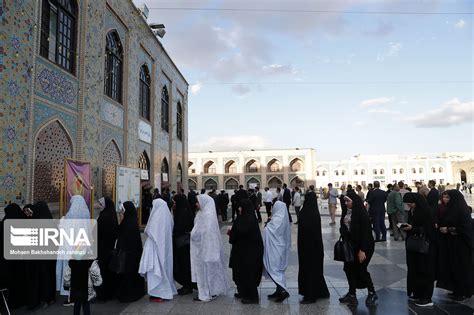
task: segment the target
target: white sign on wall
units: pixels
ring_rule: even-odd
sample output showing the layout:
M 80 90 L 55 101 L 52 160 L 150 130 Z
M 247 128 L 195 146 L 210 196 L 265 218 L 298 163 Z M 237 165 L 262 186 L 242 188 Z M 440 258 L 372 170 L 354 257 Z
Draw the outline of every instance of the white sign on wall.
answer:
M 140 205 L 141 188 L 140 184 L 141 170 L 122 166 L 117 166 L 116 187 L 116 203 L 117 211 L 123 211 L 123 203 L 127 201 L 131 201 L 138 209 Z
M 138 128 L 138 135 L 140 140 L 150 144 L 152 143 L 152 130 L 151 125 L 143 121 L 139 121 Z
M 141 180 L 149 180 L 148 170 L 141 170 Z

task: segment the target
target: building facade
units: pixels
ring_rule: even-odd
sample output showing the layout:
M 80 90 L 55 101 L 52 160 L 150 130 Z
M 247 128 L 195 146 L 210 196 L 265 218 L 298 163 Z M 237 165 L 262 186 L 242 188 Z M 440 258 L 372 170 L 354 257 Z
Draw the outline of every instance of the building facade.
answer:
M 261 188 L 268 187 L 275 189 L 285 183 L 290 187 L 298 186 L 304 189 L 310 185 L 315 184 L 314 175 L 314 167 L 316 162 L 314 149 L 291 149 L 289 150 L 269 150 L 225 152 L 189 153 L 188 172 L 188 187 L 195 189 L 223 189 L 232 191 L 242 185 L 247 188 L 257 186 Z
M 188 84 L 160 42 L 154 35 L 141 12 L 130 0 L 41 0 L 19 1 L 8 0 L 3 2 L 3 19 L 1 49 L 3 54 L 2 77 L 3 104 L 0 116 L 2 132 L 0 178 L 0 204 L 45 200 L 53 203 L 59 201 L 59 192 L 64 170 L 64 159 L 69 158 L 91 162 L 95 197 L 111 195 L 115 180 L 115 164 L 148 170 L 148 176 L 143 176 L 142 185 L 161 186 L 171 185 L 175 190 L 181 183 L 187 184 L 187 157 Z
M 315 168 L 316 172 L 315 177 L 318 186 L 326 186 L 331 182 L 336 188 L 346 184 L 366 186 L 374 181 L 379 181 L 383 187 L 391 183 L 392 184 L 401 181 L 413 186 L 416 181 L 426 183 L 430 180 L 435 180 L 437 184 L 447 185 L 461 182 L 461 172 L 464 170 L 460 167 L 453 167 L 460 161 L 468 160 L 473 158 L 473 153 L 465 152 L 459 153 L 443 153 L 439 155 L 357 155 L 348 160 L 332 161 L 318 161 Z M 466 169 L 464 176 L 466 176 L 467 171 Z

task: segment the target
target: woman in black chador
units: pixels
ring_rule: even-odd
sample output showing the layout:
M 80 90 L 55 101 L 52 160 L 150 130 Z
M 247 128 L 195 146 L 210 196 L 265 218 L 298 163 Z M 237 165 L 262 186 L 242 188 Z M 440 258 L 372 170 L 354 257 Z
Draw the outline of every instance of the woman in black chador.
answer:
M 431 211 L 424 197 L 417 193 L 406 193 L 403 198 L 403 202 L 407 204 L 410 208 L 408 216 L 408 226 L 400 228 L 407 232 L 406 243 L 410 242 L 411 237 L 424 235 L 425 239 L 430 242 L 428 253 L 421 253 L 416 251 L 406 250 L 407 272 L 407 293 L 409 297 L 417 306 L 424 307 L 429 307 L 433 305 L 431 298 L 433 294 L 435 266 L 435 257 L 433 241 L 434 231 L 434 223 Z
M 174 202 L 173 209 L 174 220 L 173 235 L 173 274 L 175 281 L 182 285 L 182 288 L 178 289 L 178 294 L 181 295 L 191 294 L 193 292 L 192 288 L 191 273 L 190 248 L 190 233 L 194 224 L 194 216 L 187 199 L 185 195 L 181 194 L 178 194 L 173 197 Z
M 462 301 L 468 298 L 472 295 L 472 288 L 474 285 L 471 281 L 471 271 L 472 239 L 472 232 L 470 211 L 462 193 L 456 190 L 449 190 L 442 195 L 444 207 L 440 206 L 437 213 L 437 238 L 438 242 L 437 263 L 437 287 L 452 291 L 450 295 L 455 301 Z
M 117 284 L 117 276 L 108 268 L 111 258 L 111 254 L 117 240 L 118 232 L 118 224 L 117 215 L 114 202 L 109 198 L 105 197 L 103 201 L 105 206 L 101 212 L 97 220 L 98 230 L 98 262 L 102 279 L 102 285 L 98 288 L 97 297 L 99 300 L 106 301 L 115 297 L 115 293 Z
M 117 296 L 120 302 L 132 302 L 136 301 L 145 295 L 145 287 L 144 278 L 138 274 L 138 270 L 143 248 L 139 227 L 136 208 L 132 202 L 128 201 L 123 204 L 125 210 L 123 219 L 119 226 L 117 248 L 120 250 L 125 252 L 125 272 L 118 276 L 118 288 Z
M 329 298 L 329 292 L 323 274 L 323 265 L 324 253 L 321 228 L 321 220 L 317 202 L 317 198 L 311 186 L 309 191 L 305 196 L 303 207 L 299 213 L 298 218 L 298 239 L 297 243 L 298 247 L 299 269 L 298 276 L 298 282 L 299 294 L 303 295 L 302 304 L 314 303 L 319 298 Z
M 26 265 L 27 261 L 23 260 L 5 260 L 3 253 L 4 249 L 4 221 L 8 219 L 25 219 L 26 217 L 20 206 L 14 203 L 11 203 L 4 208 L 5 215 L 0 224 L 0 289 L 7 288 L 8 290 L 8 305 L 10 309 L 15 309 L 25 305 L 25 291 L 28 285 L 26 282 L 25 275 Z
M 25 272 L 27 286 L 26 287 L 25 297 L 26 303 L 29 309 L 35 309 L 45 303 L 49 305 L 55 303 L 56 287 L 56 260 L 30 260 L 26 262 L 26 274 Z M 27 206 L 33 211 L 32 219 L 52 219 L 52 215 L 46 202 L 40 201 L 32 205 Z
M 350 242 L 354 251 L 355 262 L 344 262 L 344 269 L 349 285 L 349 292 L 343 297 L 338 300 L 342 303 L 352 305 L 357 305 L 356 289 L 368 288 L 368 295 L 366 299 L 366 305 L 374 305 L 378 298 L 376 294 L 371 276 L 367 269 L 369 263 L 374 252 L 375 245 L 369 221 L 369 217 L 360 197 L 353 192 L 349 192 L 344 198 L 346 207 L 342 212 L 340 224 L 341 224 L 340 232 L 344 240 Z
M 229 241 L 232 245 L 230 259 L 230 268 L 232 268 L 233 281 L 236 283 L 237 289 L 236 297 L 242 299 L 242 303 L 247 304 L 258 303 L 259 299 L 257 288 L 261 281 L 263 266 L 263 240 L 255 213 L 255 206 L 249 199 L 241 200 L 240 206 L 238 210 L 239 214 L 233 224 L 229 236 Z

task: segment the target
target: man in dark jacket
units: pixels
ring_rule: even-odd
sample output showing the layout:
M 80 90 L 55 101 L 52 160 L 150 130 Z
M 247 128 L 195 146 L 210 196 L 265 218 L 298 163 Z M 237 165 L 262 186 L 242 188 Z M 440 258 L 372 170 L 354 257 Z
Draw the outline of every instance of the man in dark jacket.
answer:
M 375 242 L 386 241 L 386 237 L 385 214 L 386 211 L 385 207 L 385 203 L 387 199 L 387 195 L 386 192 L 380 189 L 380 182 L 374 180 L 374 189 L 370 193 L 368 197 L 369 208 L 369 212 L 372 218 L 373 222 L 373 227 L 375 234 L 376 238 Z
M 288 213 L 289 221 L 293 223 L 292 218 L 289 210 L 291 203 L 291 191 L 287 188 L 287 184 L 285 182 L 283 185 L 283 201 L 286 205 Z
M 426 199 L 429 206 L 432 211 L 432 214 L 434 214 L 438 207 L 438 203 L 440 199 L 439 191 L 435 188 L 436 186 L 436 182 L 433 180 L 429 180 L 428 185 L 429 189 L 430 189 L 427 195 Z
M 240 206 L 241 202 L 244 200 L 249 198 L 249 196 L 246 190 L 243 189 L 243 185 L 241 185 L 240 184 L 239 189 L 236 194 L 236 197 L 237 207 Z
M 228 194 L 224 191 L 226 190 L 221 190 L 221 191 L 217 198 L 218 202 L 219 209 L 222 217 L 223 222 L 226 222 L 227 220 L 227 208 L 229 203 L 229 199 Z

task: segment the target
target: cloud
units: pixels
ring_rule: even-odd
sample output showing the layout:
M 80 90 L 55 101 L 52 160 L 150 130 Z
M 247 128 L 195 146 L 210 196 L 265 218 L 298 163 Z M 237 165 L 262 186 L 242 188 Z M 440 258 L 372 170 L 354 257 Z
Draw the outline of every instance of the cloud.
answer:
M 192 94 L 195 95 L 199 93 L 202 87 L 202 84 L 200 82 L 196 82 L 198 83 L 191 85 L 191 88 L 190 89 Z
M 387 57 L 396 57 L 400 54 L 399 53 L 403 48 L 403 44 L 399 42 L 389 42 L 387 47 L 384 52 L 378 54 L 377 57 L 377 61 L 380 62 L 384 61 Z
M 400 111 L 396 110 L 391 110 L 383 108 L 374 108 L 367 111 L 370 113 L 376 113 L 389 114 L 393 114 L 397 115 L 400 114 Z
M 380 97 L 378 98 L 368 99 L 361 102 L 359 105 L 362 108 L 373 107 L 382 105 L 390 102 L 393 101 L 393 98 L 385 97 Z
M 446 102 L 436 109 L 430 110 L 408 119 L 407 120 L 415 124 L 416 127 L 423 128 L 443 128 L 466 123 L 472 123 L 474 119 L 474 101 L 461 102 L 458 98 L 454 98 Z
M 249 85 L 241 84 L 235 84 L 237 85 L 232 85 L 232 88 L 231 88 L 234 93 L 240 96 L 245 96 L 251 93 L 251 89 Z
M 257 150 L 264 149 L 269 147 L 269 143 L 264 138 L 260 136 L 250 135 L 242 135 L 240 136 L 226 136 L 212 137 L 204 142 L 197 143 L 195 144 L 191 144 L 190 152 L 203 152 L 211 150 L 214 151 L 227 151 L 246 150 L 253 149 Z
M 461 19 L 454 24 L 455 28 L 461 29 L 465 27 L 466 23 L 463 19 Z

